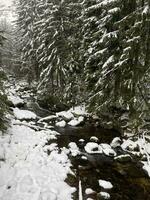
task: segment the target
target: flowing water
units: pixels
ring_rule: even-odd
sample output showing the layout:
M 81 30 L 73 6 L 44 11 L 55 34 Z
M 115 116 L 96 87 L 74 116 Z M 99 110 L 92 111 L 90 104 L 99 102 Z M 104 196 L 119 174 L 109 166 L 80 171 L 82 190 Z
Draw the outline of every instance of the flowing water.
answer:
M 88 160 L 81 159 L 81 156 L 72 157 L 70 156 L 72 163 L 72 168 L 76 175 L 76 177 L 69 175 L 67 182 L 72 186 L 78 188 L 79 180 L 81 180 L 82 187 L 82 191 L 83 199 L 91 198 L 95 200 L 104 198 L 99 197 L 99 192 L 104 191 L 109 193 L 112 200 L 150 200 L 150 180 L 147 176 L 142 169 L 142 165 L 138 161 L 134 161 L 125 163 L 120 163 L 115 161 L 110 157 L 100 154 L 90 155 L 86 154 Z M 79 142 L 80 139 L 84 139 L 85 143 L 89 142 L 91 136 L 95 136 L 99 139 L 99 143 L 110 143 L 114 137 L 120 136 L 120 133 L 114 130 L 105 130 L 101 128 L 91 127 L 93 126 L 77 127 L 73 128 L 69 126 L 65 128 L 56 128 L 57 132 L 61 133 L 57 140 L 59 147 L 68 147 L 69 142 L 76 142 L 76 143 L 82 152 L 83 148 L 81 142 Z M 103 189 L 99 187 L 98 180 L 100 179 L 110 181 L 113 185 L 113 189 L 109 191 Z M 85 194 L 85 190 L 88 188 L 92 188 L 95 192 L 90 195 Z M 74 200 L 79 200 L 78 191 L 74 195 Z

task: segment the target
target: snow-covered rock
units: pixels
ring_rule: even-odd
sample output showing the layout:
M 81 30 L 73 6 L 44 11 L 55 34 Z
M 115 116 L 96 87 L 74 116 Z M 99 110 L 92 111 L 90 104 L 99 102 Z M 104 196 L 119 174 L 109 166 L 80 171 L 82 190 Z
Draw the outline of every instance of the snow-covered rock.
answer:
M 82 116 L 81 115 L 78 119 L 76 118 L 72 120 L 68 123 L 68 125 L 73 126 L 77 126 L 84 122 L 84 117 Z
M 100 192 L 99 195 L 100 197 L 107 200 L 108 199 L 110 199 L 110 194 L 106 192 Z
M 102 148 L 101 146 L 94 142 L 89 142 L 89 144 L 88 142 L 84 148 L 87 153 L 92 154 L 99 153 L 103 153 Z
M 71 152 L 71 155 L 75 157 L 76 156 L 80 154 L 79 148 L 78 147 L 76 143 L 74 142 L 72 142 L 68 144 L 70 152 Z
M 96 115 L 92 115 L 92 119 L 96 121 L 96 120 L 100 120 L 100 118 Z
M 115 148 L 121 146 L 121 139 L 119 137 L 115 137 L 112 141 L 111 144 L 110 144 L 112 148 Z
M 69 111 L 64 111 L 56 113 L 56 116 L 59 117 L 63 118 L 65 121 L 68 121 L 74 118 L 74 115 Z
M 79 139 L 80 144 L 81 143 L 84 143 L 86 141 L 83 139 Z
M 88 194 L 92 194 L 96 191 L 92 190 L 94 189 L 88 188 L 85 190 L 85 194 L 90 195 Z
M 62 127 L 62 128 L 66 126 L 66 123 L 63 119 L 63 121 L 57 122 L 56 125 L 58 127 Z
M 123 163 L 130 162 L 132 159 L 132 157 L 128 154 L 124 155 L 121 155 L 114 158 L 116 160 L 121 163 Z
M 13 109 L 14 115 L 15 117 L 20 120 L 27 120 L 36 119 L 37 118 L 36 114 L 30 111 L 26 110 L 20 110 L 19 108 L 15 108 Z
M 138 145 L 137 142 L 131 141 L 133 140 L 127 139 L 129 140 L 124 140 L 124 141 L 121 146 L 123 150 L 125 150 L 134 151 L 138 149 Z
M 22 99 L 18 96 L 11 94 L 9 96 L 8 94 L 8 99 L 11 103 L 12 101 L 12 103 L 16 108 L 18 106 L 19 107 L 24 105 L 25 103 L 23 99 Z
M 113 187 L 112 183 L 108 181 L 103 180 L 99 180 L 99 183 L 100 187 L 104 188 L 105 189 L 112 189 Z
M 88 114 L 84 105 L 82 106 L 77 106 L 75 107 L 70 109 L 69 111 L 75 115 L 76 116 L 86 116 Z
M 150 164 L 147 162 L 141 162 L 145 165 L 143 165 L 143 169 L 148 175 L 150 178 Z
M 99 140 L 96 136 L 92 136 L 90 139 L 91 142 L 98 142 Z
M 116 156 L 116 152 L 112 149 L 110 145 L 105 143 L 101 143 L 100 145 L 102 148 L 104 154 L 108 156 Z
M 84 160 L 88 160 L 86 156 L 81 156 L 81 159 Z

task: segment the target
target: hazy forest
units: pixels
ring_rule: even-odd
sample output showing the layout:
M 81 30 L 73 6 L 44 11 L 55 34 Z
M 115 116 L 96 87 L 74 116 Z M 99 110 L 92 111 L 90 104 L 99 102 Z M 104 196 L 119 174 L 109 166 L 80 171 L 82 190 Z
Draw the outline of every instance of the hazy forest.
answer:
M 114 200 L 150 200 L 150 0 L 0 0 L 0 200 L 103 200 L 107 199 Z

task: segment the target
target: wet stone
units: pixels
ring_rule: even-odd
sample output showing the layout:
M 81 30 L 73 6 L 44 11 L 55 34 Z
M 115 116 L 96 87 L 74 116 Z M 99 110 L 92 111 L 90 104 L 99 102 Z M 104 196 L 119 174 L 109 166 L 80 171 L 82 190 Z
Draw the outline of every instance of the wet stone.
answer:
M 115 157 L 115 160 L 121 163 L 125 163 L 130 162 L 132 161 L 132 157 L 130 155 L 126 154 L 127 155 L 122 155 Z

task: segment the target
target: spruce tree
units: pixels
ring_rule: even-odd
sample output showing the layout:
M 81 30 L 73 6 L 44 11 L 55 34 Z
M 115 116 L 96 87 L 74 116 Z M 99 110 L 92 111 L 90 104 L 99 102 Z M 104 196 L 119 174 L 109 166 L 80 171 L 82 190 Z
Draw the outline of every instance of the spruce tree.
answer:
M 63 1 L 46 1 L 43 5 L 42 9 L 46 11 L 40 14 L 41 18 L 37 25 L 40 30 L 39 35 L 39 41 L 40 45 L 38 49 L 38 55 L 41 72 L 41 79 L 40 86 L 44 86 L 51 88 L 53 93 L 56 92 L 59 97 L 63 99 L 64 95 L 65 89 L 67 90 L 69 87 L 66 88 L 66 85 L 70 86 L 70 82 L 74 81 L 73 76 L 75 77 L 75 73 L 79 67 L 79 55 L 77 50 L 80 45 L 80 41 L 78 37 L 79 35 L 79 21 L 78 17 L 80 16 L 81 10 L 81 6 L 80 2 L 76 2 L 69 0 Z
M 21 33 L 20 44 L 22 47 L 22 56 L 23 64 L 22 66 L 23 72 L 24 70 L 27 75 L 27 79 L 28 77 L 29 82 L 35 78 L 37 81 L 39 77 L 39 71 L 37 57 L 36 50 L 38 46 L 37 45 L 37 33 L 35 28 L 35 24 L 37 20 L 38 16 L 37 11 L 37 0 L 30 0 L 32 1 L 24 0 L 17 0 L 16 7 L 18 8 L 16 9 L 18 14 L 17 24 L 20 30 L 19 30 Z
M 85 37 L 84 41 L 85 53 L 85 58 L 86 80 L 90 94 L 89 105 L 91 111 L 95 111 L 99 114 L 109 113 L 114 107 L 118 109 L 129 110 L 130 116 L 136 127 L 138 127 L 137 119 L 138 119 L 141 113 L 144 113 L 145 107 L 149 107 L 147 99 L 143 93 L 144 89 L 148 83 L 149 78 L 147 78 L 149 70 L 149 42 L 150 44 L 149 23 L 150 18 L 149 9 L 149 1 L 141 1 L 131 0 L 125 1 L 119 0 L 120 1 L 113 0 L 115 1 L 91 1 L 92 5 L 85 3 L 84 19 L 85 23 L 84 31 Z M 144 79 L 146 82 L 142 83 Z

